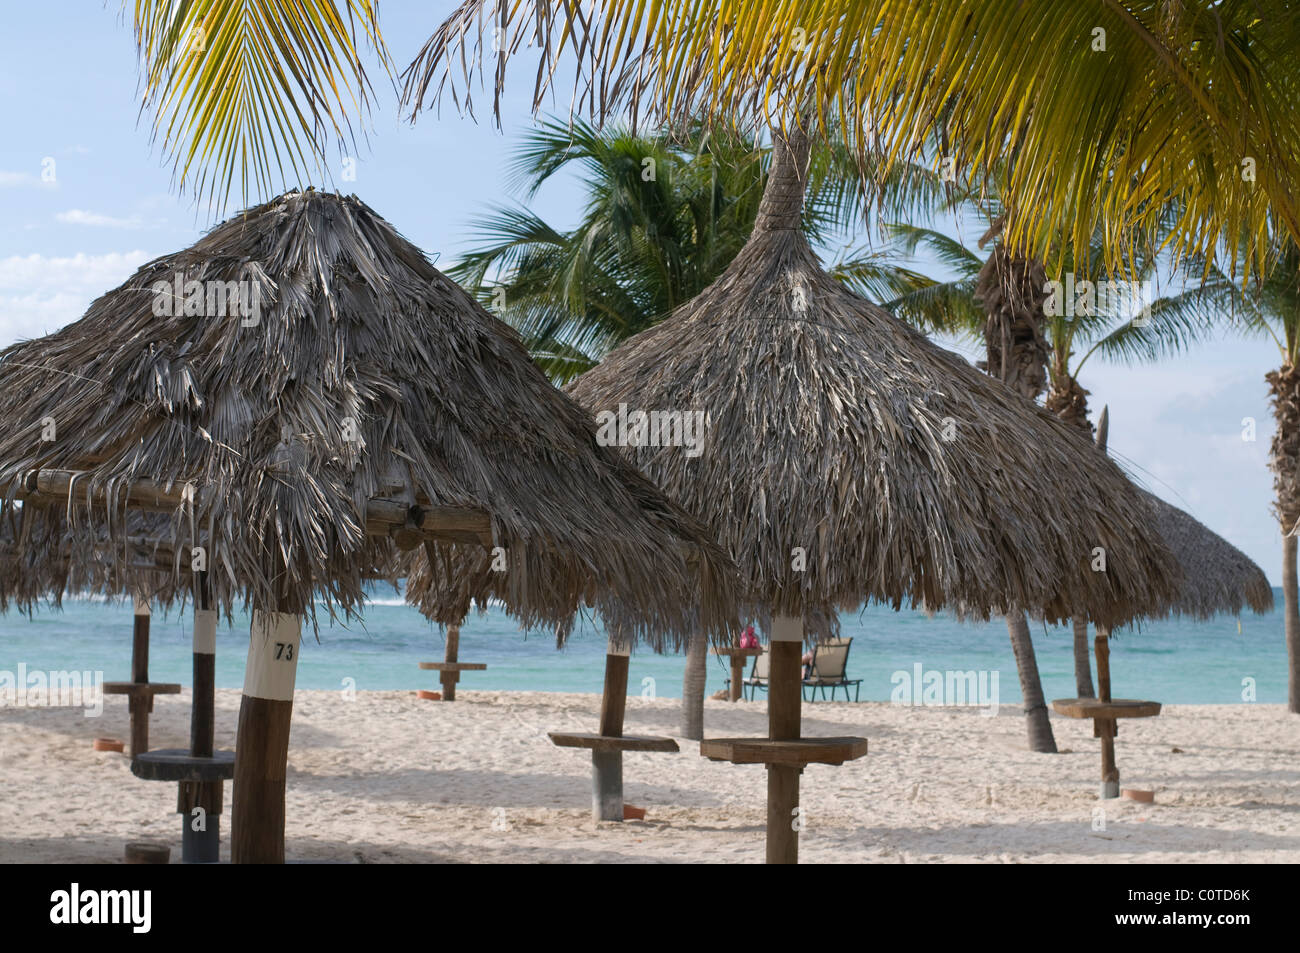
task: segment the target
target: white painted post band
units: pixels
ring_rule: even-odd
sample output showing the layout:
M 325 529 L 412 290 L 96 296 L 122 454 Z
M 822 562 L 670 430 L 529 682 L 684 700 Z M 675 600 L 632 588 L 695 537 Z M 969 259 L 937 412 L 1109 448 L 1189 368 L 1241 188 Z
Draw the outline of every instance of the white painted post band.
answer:
M 217 622 L 217 610 L 194 610 L 193 654 L 215 655 L 215 642 Z
M 772 621 L 770 636 L 771 641 L 783 641 L 802 642 L 804 636 L 802 619 L 780 616 L 775 616 Z
M 612 636 L 608 639 L 607 650 L 607 654 L 619 656 L 630 656 L 630 644 L 626 645 L 621 645 L 616 642 Z
M 136 595 L 134 601 L 134 615 L 139 616 L 151 616 L 151 611 L 149 601 L 140 595 Z
M 292 701 L 293 697 L 301 635 L 301 618 L 294 614 L 254 610 L 253 614 L 243 693 L 247 696 L 271 700 Z

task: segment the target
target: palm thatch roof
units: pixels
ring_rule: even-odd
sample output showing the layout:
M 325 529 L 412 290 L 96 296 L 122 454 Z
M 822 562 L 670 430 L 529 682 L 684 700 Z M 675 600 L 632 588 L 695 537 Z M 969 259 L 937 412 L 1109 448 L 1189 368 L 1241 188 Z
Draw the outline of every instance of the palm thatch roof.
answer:
M 699 624 L 716 631 L 734 614 L 728 561 L 695 519 L 663 496 L 613 451 L 597 446 L 591 420 L 537 371 L 519 340 L 360 200 L 310 190 L 287 194 L 223 222 L 190 248 L 151 261 L 61 331 L 0 351 L 0 515 L 44 519 L 48 558 L 67 559 L 84 575 L 104 548 L 121 554 L 131 530 L 126 505 L 161 513 L 175 561 L 167 572 L 182 586 L 181 555 L 204 546 L 214 603 L 228 611 L 237 600 L 263 608 L 311 612 L 318 595 L 331 613 L 360 608 L 365 579 L 397 572 L 400 553 L 422 543 L 435 581 L 475 599 L 499 598 L 527 625 L 551 625 L 564 637 L 583 603 L 613 614 L 634 634 L 685 635 Z M 487 547 L 498 547 L 497 571 L 448 582 L 441 574 Z M 687 610 L 704 580 L 704 605 Z
M 1155 528 L 1177 559 L 1182 569 L 1182 583 L 1166 614 L 1206 619 L 1220 613 L 1240 614 L 1244 606 L 1260 614 L 1272 610 L 1274 599 L 1272 589 L 1263 570 L 1241 551 L 1186 512 L 1143 490 L 1138 490 L 1153 512 Z
M 1131 483 L 1080 434 L 827 276 L 798 226 L 809 143 L 798 129 L 776 139 L 773 166 L 751 240 L 717 281 L 658 325 L 630 339 L 570 386 L 570 393 L 594 414 L 642 411 L 706 412 L 707 440 L 697 456 L 678 446 L 628 445 L 625 452 L 656 484 L 711 526 L 741 569 L 745 613 L 802 616 L 811 631 L 833 628 L 835 610 L 856 608 L 868 600 L 942 608 L 981 618 L 1022 608 L 1059 621 L 1081 611 L 1113 625 L 1168 602 L 1178 581 L 1178 566 L 1150 524 L 1147 508 Z M 1105 571 L 1092 569 L 1099 548 L 1105 551 Z
M 86 537 L 75 539 L 65 531 L 65 523 L 49 519 L 48 509 L 36 506 L 25 513 L 17 506 L 0 517 L 0 614 L 15 608 L 30 615 L 41 601 L 58 607 L 66 594 L 87 594 L 128 598 L 140 594 L 156 605 L 183 604 L 192 592 L 189 553 L 182 558 L 165 539 L 166 517 L 161 514 L 132 511 L 126 514 L 128 532 L 115 544 L 101 528 L 96 534 L 97 544 L 85 558 L 76 559 L 71 555 Z M 175 563 L 182 570 L 178 575 L 169 572 Z

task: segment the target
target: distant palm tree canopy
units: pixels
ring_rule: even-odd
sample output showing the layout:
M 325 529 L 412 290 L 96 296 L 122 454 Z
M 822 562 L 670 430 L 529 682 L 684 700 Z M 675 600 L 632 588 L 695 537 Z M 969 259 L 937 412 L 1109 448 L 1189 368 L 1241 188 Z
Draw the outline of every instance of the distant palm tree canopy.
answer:
M 675 308 L 699 294 L 726 268 L 751 234 L 762 191 L 770 148 L 750 138 L 694 123 L 676 134 L 635 135 L 625 130 L 600 130 L 587 123 L 548 121 L 525 138 L 513 160 L 513 187 L 529 199 L 554 175 L 576 164 L 587 196 L 578 224 L 568 231 L 556 228 L 522 205 L 496 206 L 476 230 L 481 242 L 448 273 L 521 334 L 536 361 L 556 383 L 565 383 L 594 366 L 613 346 L 662 320 Z M 811 172 L 804 228 L 814 240 L 825 237 L 861 213 L 859 180 L 843 149 L 826 148 Z

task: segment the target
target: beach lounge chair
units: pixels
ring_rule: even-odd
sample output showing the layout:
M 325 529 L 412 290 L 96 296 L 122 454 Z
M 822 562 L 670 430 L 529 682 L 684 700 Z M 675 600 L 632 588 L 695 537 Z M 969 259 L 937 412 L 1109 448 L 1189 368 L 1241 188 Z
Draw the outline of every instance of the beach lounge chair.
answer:
M 747 700 L 753 700 L 756 690 L 760 689 L 767 692 L 770 667 L 770 646 L 763 646 L 762 653 L 754 657 L 750 673 L 742 685 L 742 693 Z M 726 684 L 730 684 L 729 678 Z
M 808 667 L 808 676 L 802 680 L 803 689 L 811 689 L 811 697 L 805 697 L 809 701 L 815 701 L 817 689 L 821 689 L 823 701 L 828 687 L 831 691 L 831 700 L 835 700 L 835 693 L 841 687 L 845 690 L 846 702 L 848 698 L 848 687 L 854 687 L 854 701 L 858 701 L 861 679 L 850 679 L 846 677 L 847 661 L 852 640 L 848 638 L 822 642 L 815 646 L 812 660 Z

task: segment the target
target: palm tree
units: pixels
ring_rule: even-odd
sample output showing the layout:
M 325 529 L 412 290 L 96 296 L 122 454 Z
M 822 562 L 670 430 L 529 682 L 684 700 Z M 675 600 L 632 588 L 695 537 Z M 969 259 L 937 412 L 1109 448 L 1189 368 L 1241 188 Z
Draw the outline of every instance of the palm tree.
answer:
M 520 332 L 534 357 L 555 382 L 562 385 L 596 364 L 609 349 L 657 322 L 702 291 L 725 269 L 751 233 L 771 149 L 749 138 L 695 123 L 679 134 L 635 135 L 624 129 L 601 130 L 581 120 L 570 123 L 551 120 L 525 135 L 512 160 L 512 185 L 524 200 L 532 199 L 551 177 L 567 168 L 578 167 L 586 194 L 580 222 L 567 232 L 554 227 L 520 204 L 492 208 L 474 230 L 479 242 L 448 273 Z M 811 165 L 803 227 L 813 242 L 828 242 L 866 214 L 855 161 L 841 141 L 818 148 Z M 901 205 L 935 188 L 931 172 L 912 168 L 890 180 L 890 188 Z M 842 261 L 842 267 L 855 273 L 881 273 L 882 265 L 869 256 Z
M 1121 272 L 1133 232 L 1150 231 L 1170 201 L 1178 210 L 1176 254 L 1214 257 L 1221 247 L 1245 247 L 1244 269 L 1264 272 L 1274 224 L 1300 241 L 1300 201 L 1291 190 L 1300 170 L 1300 127 L 1290 106 L 1300 95 L 1300 23 L 1283 0 L 1224 3 L 1217 0 L 1040 0 L 1009 12 L 1004 0 L 859 0 L 853 3 L 720 4 L 715 0 L 610 0 L 594 5 L 575 0 L 467 0 L 437 28 L 405 72 L 402 99 L 412 118 L 449 91 L 459 107 L 473 111 L 472 84 L 489 71 L 496 115 L 510 59 L 536 56 L 534 109 L 562 76 L 574 76 L 573 108 L 604 121 L 621 110 L 656 124 L 705 115 L 754 126 L 811 109 L 821 126 L 847 118 L 863 156 L 874 149 L 889 161 L 909 159 L 929 141 L 941 141 L 953 168 L 974 181 L 1014 155 L 1005 190 L 1015 214 L 1004 225 L 1008 246 L 1044 261 L 1052 247 L 1085 246 L 1103 224 L 1109 270 Z M 352 123 L 368 113 L 370 89 L 360 50 L 371 45 L 385 70 L 390 66 L 374 0 L 303 0 L 299 3 L 137 0 L 132 21 L 142 64 L 142 98 L 165 154 L 173 159 L 177 184 L 224 203 L 237 175 L 245 201 L 251 188 L 268 193 L 276 177 L 302 177 L 323 166 L 329 142 L 352 143 Z
M 1121 273 L 1135 233 L 1152 232 L 1171 204 L 1178 209 L 1176 254 L 1207 256 L 1245 243 L 1244 268 L 1262 272 L 1274 223 L 1300 241 L 1300 201 L 1292 191 L 1300 171 L 1300 128 L 1291 105 L 1300 93 L 1300 20 L 1289 11 L 1290 0 L 1225 3 L 1218 0 L 1039 0 L 1009 8 L 1004 0 L 860 0 L 850 3 L 792 0 L 778 4 L 721 4 L 714 0 L 607 0 L 599 4 L 542 0 L 464 0 L 404 71 L 403 101 L 414 118 L 450 91 L 458 104 L 472 110 L 472 84 L 489 86 L 497 120 L 508 64 L 516 58 L 536 59 L 534 103 L 553 91 L 559 77 L 574 76 L 573 108 L 601 119 L 623 111 L 661 123 L 703 114 L 755 125 L 784 122 L 811 109 L 820 125 L 847 119 L 857 133 L 859 152 L 905 162 L 931 141 L 940 141 L 951 164 L 971 181 L 990 176 L 1012 155 L 1004 190 L 1011 211 L 1002 231 L 1012 250 L 1042 261 L 1070 246 L 1086 246 L 1102 226 L 1108 269 Z
M 710 132 L 697 125 L 684 136 L 637 136 L 622 130 L 603 132 L 587 123 L 548 122 L 526 135 L 513 160 L 514 184 L 526 200 L 533 198 L 551 177 L 569 167 L 579 167 L 587 197 L 579 224 L 569 231 L 554 228 L 524 206 L 499 206 L 491 210 L 475 231 L 482 243 L 463 257 L 448 273 L 519 330 L 536 361 L 560 385 L 595 365 L 611 347 L 644 329 L 704 289 L 734 257 L 751 230 L 762 188 L 765 150 L 746 138 Z

